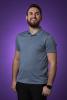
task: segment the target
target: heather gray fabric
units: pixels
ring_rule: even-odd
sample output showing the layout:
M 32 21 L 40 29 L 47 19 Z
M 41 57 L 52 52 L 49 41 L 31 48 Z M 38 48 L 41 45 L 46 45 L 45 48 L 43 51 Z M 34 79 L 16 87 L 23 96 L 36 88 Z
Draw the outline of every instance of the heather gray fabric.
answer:
M 17 49 L 20 53 L 20 65 L 19 72 L 17 78 L 17 82 L 25 83 L 34 84 L 46 84 L 48 79 L 48 73 L 47 75 L 48 69 L 48 64 L 47 53 L 56 53 L 56 44 L 52 36 L 50 36 L 50 34 L 41 29 L 41 30 L 34 35 L 32 35 L 29 31 L 23 32 L 19 34 L 18 35 L 16 39 L 16 51 Z

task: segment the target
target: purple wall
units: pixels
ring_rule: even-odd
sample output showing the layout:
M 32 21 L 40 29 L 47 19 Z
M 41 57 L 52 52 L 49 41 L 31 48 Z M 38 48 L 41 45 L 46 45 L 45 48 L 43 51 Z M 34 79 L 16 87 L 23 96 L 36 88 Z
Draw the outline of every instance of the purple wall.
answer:
M 67 42 L 66 44 L 67 37 L 66 30 L 67 24 L 66 26 L 67 18 L 67 13 L 66 15 L 67 9 L 67 2 L 64 0 L 63 1 L 62 3 L 62 0 L 36 0 L 36 2 L 33 1 L 35 0 L 28 0 L 30 1 L 24 0 L 0 0 L 0 100 L 17 100 L 16 93 L 14 93 L 11 89 L 11 85 L 12 67 L 12 63 L 15 51 L 15 40 L 16 36 L 18 33 L 23 31 L 28 28 L 25 18 L 25 12 L 27 8 L 28 5 L 32 3 L 36 3 L 41 5 L 43 12 L 43 18 L 44 18 L 41 24 L 44 29 L 49 32 L 53 35 L 57 43 L 58 59 L 58 66 L 57 75 L 54 84 L 52 95 L 48 97 L 48 100 L 67 100 L 67 92 L 66 94 L 67 88 L 67 71 L 66 65 L 67 65 L 66 61 L 67 57 L 66 55 L 67 47 Z

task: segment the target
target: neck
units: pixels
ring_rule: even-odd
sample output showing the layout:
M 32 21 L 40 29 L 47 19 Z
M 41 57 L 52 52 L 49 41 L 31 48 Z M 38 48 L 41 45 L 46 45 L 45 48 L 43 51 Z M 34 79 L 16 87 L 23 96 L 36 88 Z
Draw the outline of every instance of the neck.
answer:
M 36 34 L 40 29 L 40 27 L 35 28 L 29 27 L 29 32 L 30 30 L 31 34 Z

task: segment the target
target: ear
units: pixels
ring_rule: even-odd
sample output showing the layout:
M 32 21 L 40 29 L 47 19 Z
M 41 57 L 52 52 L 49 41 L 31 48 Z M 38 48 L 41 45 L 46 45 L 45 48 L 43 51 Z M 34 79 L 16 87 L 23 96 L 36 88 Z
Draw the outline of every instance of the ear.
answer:
M 27 19 L 27 14 L 26 16 L 26 21 Z
M 41 19 L 42 21 L 42 17 L 41 15 Z

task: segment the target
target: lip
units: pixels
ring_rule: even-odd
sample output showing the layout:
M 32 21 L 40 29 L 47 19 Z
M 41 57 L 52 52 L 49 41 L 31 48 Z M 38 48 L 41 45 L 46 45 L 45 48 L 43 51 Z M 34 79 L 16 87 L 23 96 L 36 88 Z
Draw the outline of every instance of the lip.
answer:
M 36 19 L 32 19 L 30 20 L 36 21 Z
M 37 18 L 33 18 L 31 19 L 35 19 Z

